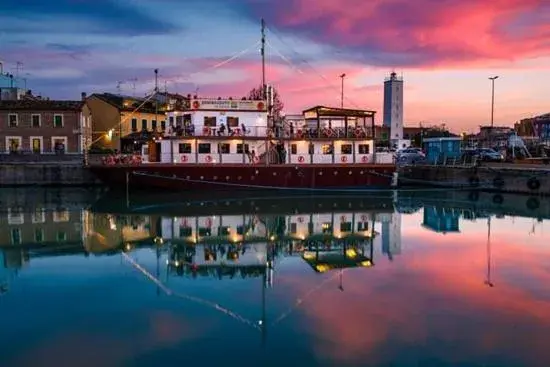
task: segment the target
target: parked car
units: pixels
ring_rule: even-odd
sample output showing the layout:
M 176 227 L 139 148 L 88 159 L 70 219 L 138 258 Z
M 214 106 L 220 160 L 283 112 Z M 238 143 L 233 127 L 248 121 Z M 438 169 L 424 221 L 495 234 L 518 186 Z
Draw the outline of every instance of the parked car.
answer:
M 475 149 L 467 149 L 462 152 L 462 160 L 468 162 L 472 162 L 475 157 L 478 161 L 493 162 L 500 162 L 504 161 L 504 156 L 500 153 L 490 148 L 479 148 Z
M 396 161 L 400 164 L 414 164 L 423 162 L 427 159 L 425 155 L 420 148 L 408 148 L 397 151 L 396 156 Z

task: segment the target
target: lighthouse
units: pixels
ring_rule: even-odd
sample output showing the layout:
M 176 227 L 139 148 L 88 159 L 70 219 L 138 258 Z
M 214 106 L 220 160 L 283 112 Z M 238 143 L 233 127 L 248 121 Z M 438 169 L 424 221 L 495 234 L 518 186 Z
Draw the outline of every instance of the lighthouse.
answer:
M 389 77 L 385 78 L 384 85 L 384 98 L 383 121 L 383 126 L 390 128 L 390 132 L 389 139 L 392 144 L 398 144 L 403 138 L 403 78 L 397 76 L 396 72 L 392 72 Z

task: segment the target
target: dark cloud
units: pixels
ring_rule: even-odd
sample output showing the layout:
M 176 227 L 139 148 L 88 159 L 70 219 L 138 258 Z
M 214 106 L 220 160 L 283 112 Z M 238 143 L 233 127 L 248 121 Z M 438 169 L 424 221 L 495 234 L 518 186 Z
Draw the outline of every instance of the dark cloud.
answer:
M 109 34 L 133 36 L 170 33 L 180 29 L 174 25 L 163 21 L 161 16 L 155 17 L 142 11 L 136 6 L 127 6 L 118 1 L 110 0 L 97 0 L 93 1 L 75 0 L 27 0 L 23 1 L 11 0 L 1 0 L 0 5 L 0 31 L 8 34 L 42 32 L 50 33 L 97 34 Z

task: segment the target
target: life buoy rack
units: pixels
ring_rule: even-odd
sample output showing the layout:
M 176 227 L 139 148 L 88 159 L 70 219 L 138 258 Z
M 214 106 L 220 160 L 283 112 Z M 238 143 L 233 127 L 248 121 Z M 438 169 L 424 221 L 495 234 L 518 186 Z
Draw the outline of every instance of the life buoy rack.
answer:
M 194 101 L 192 105 L 193 109 L 198 109 L 200 106 L 200 102 L 198 101 Z
M 537 190 L 540 188 L 541 184 L 539 180 L 537 178 L 533 177 L 527 181 L 527 187 L 531 190 Z
M 342 163 L 346 163 L 347 161 L 347 156 L 343 156 L 342 155 L 341 160 Z
M 469 182 L 470 186 L 479 186 L 480 182 L 478 177 L 476 176 L 472 176 L 469 178 Z
M 211 129 L 208 127 L 204 127 L 203 130 L 203 135 L 208 136 L 212 135 L 211 134 Z
M 208 163 L 211 163 L 213 161 L 212 156 L 208 155 L 205 157 L 205 161 Z
M 498 176 L 494 178 L 493 182 L 493 186 L 499 188 L 503 187 L 505 184 L 505 183 L 502 177 Z
M 298 160 L 299 163 L 303 163 L 305 160 L 306 159 L 302 156 L 300 156 L 299 155 Z
M 540 206 L 540 202 L 538 198 L 532 197 L 526 201 L 526 205 L 528 209 L 533 210 L 535 210 L 539 208 Z
M 180 159 L 182 163 L 186 163 L 188 161 L 188 157 L 185 155 L 181 156 L 181 159 Z
M 368 163 L 368 156 L 363 156 L 361 159 L 362 162 L 364 163 Z

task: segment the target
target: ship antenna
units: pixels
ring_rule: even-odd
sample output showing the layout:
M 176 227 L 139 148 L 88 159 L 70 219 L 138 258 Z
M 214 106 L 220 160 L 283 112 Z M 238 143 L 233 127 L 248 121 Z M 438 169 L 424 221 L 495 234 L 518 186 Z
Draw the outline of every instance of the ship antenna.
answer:
M 265 69 L 265 41 L 266 43 L 265 34 L 265 21 L 262 17 L 261 22 L 261 46 L 262 68 L 262 95 L 263 99 L 266 99 L 266 94 L 267 94 L 266 90 Z

